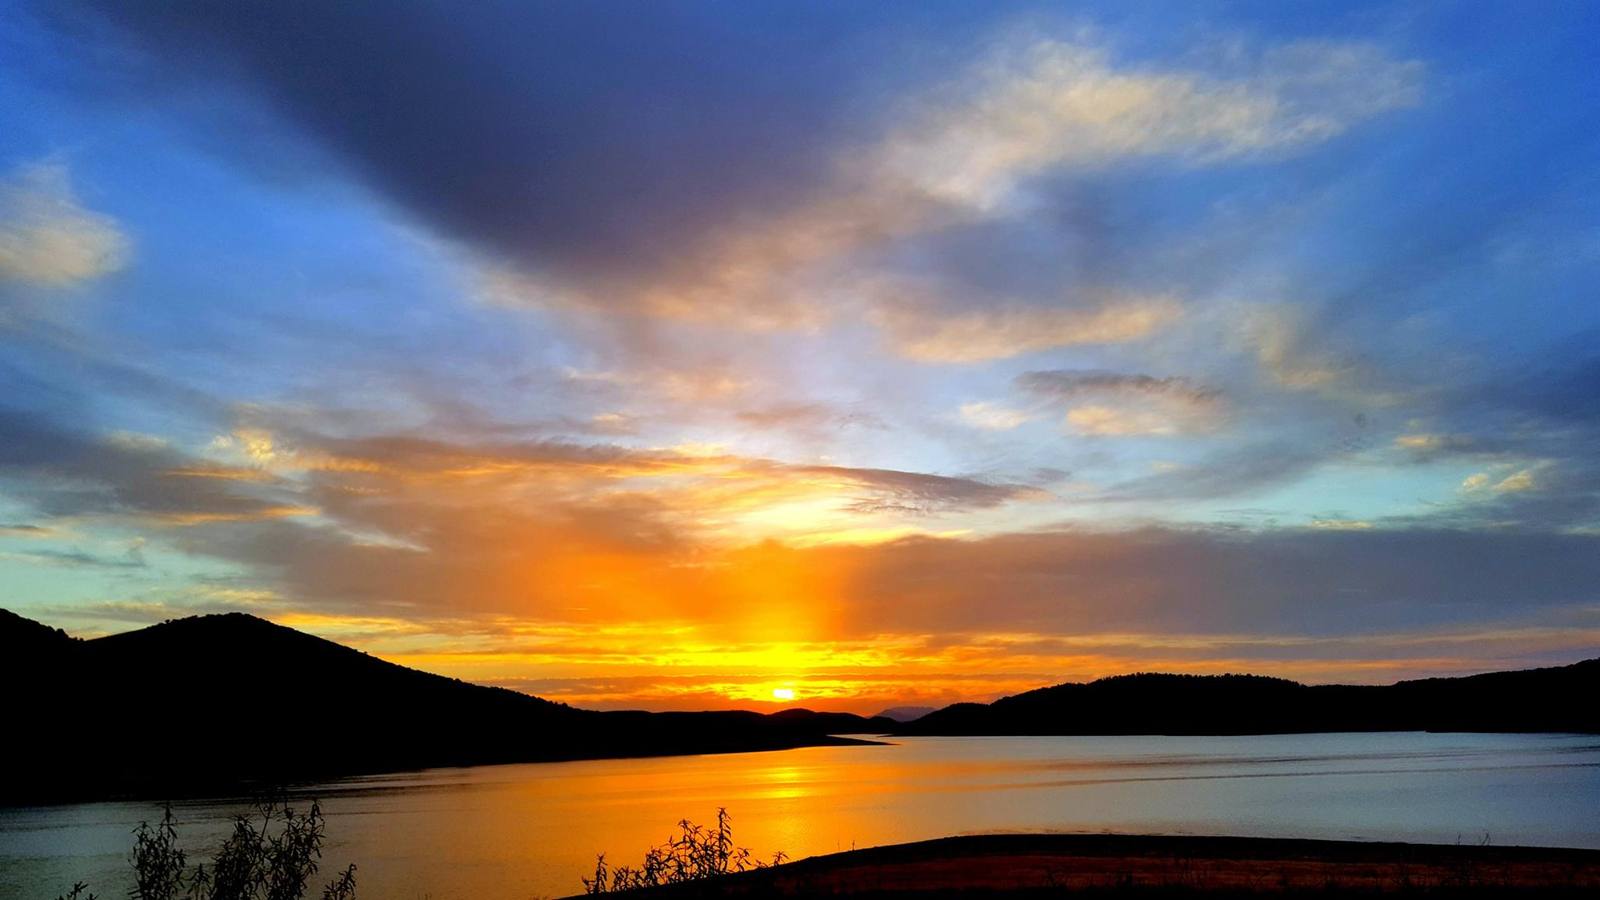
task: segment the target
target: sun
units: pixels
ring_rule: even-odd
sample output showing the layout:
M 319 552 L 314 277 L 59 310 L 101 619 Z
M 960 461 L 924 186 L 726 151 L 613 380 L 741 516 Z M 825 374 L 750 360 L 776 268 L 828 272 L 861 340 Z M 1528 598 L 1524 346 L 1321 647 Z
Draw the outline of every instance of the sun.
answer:
M 787 702 L 795 699 L 795 691 L 793 688 L 781 687 L 772 689 L 772 694 L 775 700 Z

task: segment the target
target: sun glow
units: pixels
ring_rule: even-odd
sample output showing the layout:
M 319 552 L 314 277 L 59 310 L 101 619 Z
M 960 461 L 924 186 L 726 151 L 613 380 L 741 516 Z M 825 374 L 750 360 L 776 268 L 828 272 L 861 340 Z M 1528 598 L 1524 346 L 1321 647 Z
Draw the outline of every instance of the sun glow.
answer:
M 772 689 L 772 695 L 775 700 L 782 702 L 789 702 L 795 699 L 796 693 L 794 688 L 782 687 Z

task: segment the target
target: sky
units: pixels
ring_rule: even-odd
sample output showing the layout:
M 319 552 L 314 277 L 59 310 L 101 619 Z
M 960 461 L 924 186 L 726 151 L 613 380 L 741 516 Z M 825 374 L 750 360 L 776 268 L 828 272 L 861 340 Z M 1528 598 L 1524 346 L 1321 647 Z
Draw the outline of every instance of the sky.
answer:
M 1135 671 L 1254 672 L 1317 682 L 1370 682 L 1570 662 L 1600 653 L 1600 8 L 1592 4 L 735 2 L 206 4 L 0 0 L 0 606 L 89 637 L 198 613 L 245 611 L 423 669 L 596 708 L 877 708 L 987 699 L 1041 685 Z

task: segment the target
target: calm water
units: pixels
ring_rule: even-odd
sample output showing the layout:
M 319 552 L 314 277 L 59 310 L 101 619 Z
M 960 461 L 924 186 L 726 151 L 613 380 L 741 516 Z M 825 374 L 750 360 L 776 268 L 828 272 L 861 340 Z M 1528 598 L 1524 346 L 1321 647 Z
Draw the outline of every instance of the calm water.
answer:
M 613 862 L 634 862 L 647 844 L 661 841 L 680 817 L 711 821 L 719 804 L 730 808 L 738 841 L 765 855 L 778 848 L 796 856 L 959 833 L 1007 830 L 1193 833 L 1447 842 L 1488 838 L 1494 843 L 1600 848 L 1600 740 L 1593 736 L 1394 733 L 1250 737 L 906 738 L 893 746 L 812 748 L 772 753 L 446 769 L 338 781 L 303 791 L 324 801 L 330 842 L 324 866 L 329 874 L 351 860 L 358 864 L 360 894 L 368 898 L 524 898 L 574 893 L 602 849 Z M 104 897 L 123 896 L 129 833 L 139 820 L 160 815 L 153 804 L 99 803 L 0 811 L 0 898 L 52 898 L 78 877 Z M 180 838 L 189 849 L 210 852 L 244 804 L 218 799 L 179 806 Z

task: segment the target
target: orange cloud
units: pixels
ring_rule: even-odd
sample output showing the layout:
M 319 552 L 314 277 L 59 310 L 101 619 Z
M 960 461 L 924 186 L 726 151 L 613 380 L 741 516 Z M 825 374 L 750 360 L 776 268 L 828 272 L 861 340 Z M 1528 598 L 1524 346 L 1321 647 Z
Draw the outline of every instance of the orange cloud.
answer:
M 880 702 L 982 697 L 1060 680 L 1155 668 L 1183 671 L 1245 670 L 1322 680 L 1458 671 L 1481 659 L 1538 661 L 1594 646 L 1594 621 L 1571 609 L 1570 583 L 1600 576 L 1595 535 L 1340 527 L 1249 531 L 1205 528 L 1056 529 L 1002 533 L 964 526 L 986 511 L 1037 499 L 1038 488 L 980 478 L 862 467 L 788 463 L 705 448 L 634 448 L 555 441 L 457 442 L 394 436 L 350 440 L 262 429 L 260 469 L 186 457 L 169 445 L 142 441 L 82 441 L 54 482 L 104 485 L 53 499 L 93 503 L 82 512 L 194 527 L 161 529 L 166 547 L 245 571 L 247 595 L 191 598 L 195 604 L 248 607 L 403 662 L 477 681 L 515 685 L 577 702 L 613 705 L 739 705 L 791 687 L 797 700 L 863 709 Z M 1054 375 L 1049 382 L 1071 392 L 1114 385 L 1205 400 L 1209 390 L 1180 380 L 1080 372 Z M 1472 599 L 1479 630 L 1444 632 L 1463 596 Z M 182 612 L 147 599 L 113 618 Z
M 917 361 L 943 363 L 972 363 L 1008 358 L 1035 351 L 1073 345 L 1126 342 L 1141 339 L 1176 319 L 1181 311 L 1178 302 L 1166 297 L 1108 299 L 1083 307 L 1074 306 L 1052 307 L 1013 306 L 954 314 L 942 314 L 898 302 L 876 309 L 874 318 L 899 354 Z

